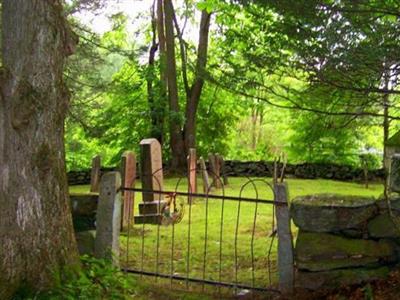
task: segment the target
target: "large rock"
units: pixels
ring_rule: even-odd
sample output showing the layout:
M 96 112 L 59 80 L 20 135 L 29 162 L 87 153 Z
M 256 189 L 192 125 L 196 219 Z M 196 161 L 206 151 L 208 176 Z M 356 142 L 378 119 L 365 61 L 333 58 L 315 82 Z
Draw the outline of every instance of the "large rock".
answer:
M 355 268 L 336 270 L 320 272 L 312 272 L 298 271 L 296 281 L 296 286 L 307 289 L 312 290 L 316 290 L 323 289 L 325 290 L 339 288 L 343 286 L 358 284 L 380 279 L 383 279 L 387 277 L 389 273 L 389 267 L 381 267 L 379 268 L 370 269 L 362 268 Z
M 70 200 L 71 204 L 72 214 L 76 215 L 85 216 L 90 216 L 96 213 L 98 200 L 98 194 L 96 193 L 87 193 L 85 194 L 74 193 L 70 194 Z
M 382 240 L 378 241 L 358 239 L 351 239 L 331 234 L 321 233 L 312 233 L 300 231 L 298 235 L 295 249 L 296 255 L 296 262 L 299 269 L 311 271 L 321 271 L 351 267 L 368 266 L 375 266 L 381 263 L 385 263 L 392 262 L 395 258 L 395 249 L 393 244 L 387 240 Z
M 91 230 L 95 229 L 96 214 L 97 208 L 98 198 L 98 194 L 91 193 L 89 194 L 71 194 L 70 197 L 71 206 L 73 222 L 74 228 L 76 232 Z
M 95 241 L 96 231 L 92 230 L 87 230 L 89 231 L 76 232 L 75 235 L 79 252 L 80 255 L 94 255 L 94 245 Z
M 376 203 L 378 207 L 381 212 L 387 212 L 388 210 L 389 204 L 392 211 L 400 212 L 400 196 L 395 194 L 393 194 L 388 197 L 388 201 L 385 199 L 383 195 L 380 196 L 376 202 Z
M 379 215 L 372 219 L 368 224 L 368 231 L 370 236 L 374 238 L 400 238 L 400 216 L 398 212 L 393 214 L 394 221 L 388 212 L 383 214 Z
M 391 158 L 390 165 L 389 184 L 389 189 L 394 192 L 400 192 L 400 154 L 394 154 Z
M 293 199 L 290 209 L 294 223 L 301 229 L 314 232 L 335 232 L 347 229 L 353 229 L 365 227 L 367 220 L 373 217 L 377 212 L 377 208 L 374 197 L 348 196 L 333 194 L 315 194 L 317 195 L 300 196 Z

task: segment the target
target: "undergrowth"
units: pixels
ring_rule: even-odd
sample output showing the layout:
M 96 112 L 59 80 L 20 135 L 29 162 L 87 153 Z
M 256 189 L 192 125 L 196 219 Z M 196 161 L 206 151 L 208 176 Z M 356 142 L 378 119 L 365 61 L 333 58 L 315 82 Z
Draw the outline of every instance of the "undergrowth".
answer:
M 102 299 L 133 299 L 137 294 L 137 285 L 136 281 L 132 276 L 128 276 L 122 272 L 109 261 L 101 259 L 97 259 L 85 255 L 81 257 L 82 267 L 78 273 L 58 283 L 53 289 L 34 295 L 17 295 L 14 299 L 30 299 L 34 300 L 55 299 L 71 300 L 80 299 L 89 299 L 93 300 Z

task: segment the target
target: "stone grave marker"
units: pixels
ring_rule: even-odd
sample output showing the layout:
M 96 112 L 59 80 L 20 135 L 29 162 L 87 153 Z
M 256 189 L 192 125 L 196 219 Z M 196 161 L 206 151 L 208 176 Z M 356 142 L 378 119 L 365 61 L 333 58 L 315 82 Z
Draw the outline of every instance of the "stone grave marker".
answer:
M 149 138 L 150 139 L 145 139 L 140 142 L 141 156 L 140 160 L 141 164 L 141 173 L 142 189 L 146 191 L 163 191 L 163 180 L 162 155 L 161 146 L 157 139 Z M 134 216 L 135 223 L 140 223 L 160 224 L 162 217 L 161 213 L 166 203 L 163 199 L 163 194 L 143 192 L 143 203 L 139 203 L 139 216 Z
M 196 149 L 192 148 L 189 149 L 189 154 L 187 159 L 188 161 L 188 193 L 197 193 L 197 183 L 196 178 L 197 166 Z M 188 203 L 191 203 L 194 198 L 194 197 L 189 196 L 188 199 Z
M 161 146 L 157 139 L 150 138 L 148 139 L 144 139 L 140 142 L 141 156 L 141 170 L 142 188 L 146 190 L 163 191 L 163 178 L 162 159 L 162 155 Z M 159 201 L 163 198 L 161 194 L 151 193 L 143 193 L 143 201 L 146 202 Z
M 134 153 L 130 151 L 125 151 L 122 156 L 121 166 L 122 182 L 124 187 L 130 188 L 134 187 L 135 183 L 136 175 L 136 158 Z M 133 220 L 134 206 L 134 191 L 123 191 L 123 205 L 122 224 L 122 228 L 126 228 Z
M 121 175 L 117 172 L 110 172 L 101 177 L 99 201 L 97 211 L 95 247 L 95 257 L 98 258 L 108 259 L 112 261 L 114 265 L 119 265 L 119 239 L 121 223 L 121 193 L 118 191 L 121 186 Z
M 90 183 L 90 192 L 99 192 L 99 188 L 101 173 L 101 159 L 100 155 L 96 155 L 96 156 L 92 158 L 91 174 Z
M 212 179 L 213 177 L 212 186 L 214 186 L 216 188 L 221 188 L 220 170 L 220 166 L 218 158 L 218 155 L 213 154 L 209 154 L 209 166 L 211 173 Z
M 224 159 L 222 155 L 218 155 L 219 164 L 220 172 L 222 175 L 223 182 L 224 186 L 227 185 L 228 185 L 228 177 L 226 173 L 225 163 Z
M 209 192 L 210 185 L 209 180 L 208 172 L 207 171 L 205 162 L 202 156 L 201 158 L 200 156 L 199 161 L 200 169 L 202 174 L 203 184 L 203 193 L 206 194 Z

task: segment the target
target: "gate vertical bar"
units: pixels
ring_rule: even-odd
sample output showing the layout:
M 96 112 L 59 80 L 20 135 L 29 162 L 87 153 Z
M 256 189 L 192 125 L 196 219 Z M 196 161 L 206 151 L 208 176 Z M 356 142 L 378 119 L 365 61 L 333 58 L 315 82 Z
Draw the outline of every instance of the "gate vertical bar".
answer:
M 278 236 L 278 262 L 279 288 L 283 294 L 290 294 L 293 292 L 294 280 L 294 266 L 293 247 L 293 243 L 290 225 L 290 217 L 288 204 L 288 191 L 286 183 L 275 183 L 274 187 L 275 199 L 276 201 L 287 204 L 283 204 L 276 205 L 277 230 Z
M 234 256 L 235 266 L 234 270 L 235 282 L 237 286 L 238 284 L 238 251 L 237 249 L 238 243 L 239 225 L 240 221 L 241 205 L 241 201 L 239 200 L 237 211 L 236 224 L 235 230 L 234 247 Z M 235 293 L 237 290 L 237 288 L 235 288 Z
M 222 282 L 222 256 L 223 238 L 223 231 L 224 217 L 225 199 L 226 198 L 222 198 L 221 212 L 220 227 L 219 246 L 219 282 Z M 220 296 L 221 298 L 221 286 L 218 286 L 219 297 Z

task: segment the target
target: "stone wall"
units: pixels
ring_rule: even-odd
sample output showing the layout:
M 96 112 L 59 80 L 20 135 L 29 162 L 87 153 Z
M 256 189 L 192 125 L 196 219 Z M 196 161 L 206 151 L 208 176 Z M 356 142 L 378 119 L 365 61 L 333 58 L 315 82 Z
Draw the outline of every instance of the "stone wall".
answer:
M 67 173 L 68 181 L 69 185 L 85 185 L 90 184 L 91 169 L 85 169 L 83 170 L 76 170 L 70 171 Z M 116 168 L 110 167 L 108 168 L 101 168 L 101 173 L 104 174 L 105 172 L 114 171 L 116 170 Z
M 288 164 L 285 173 L 286 177 L 290 177 L 310 179 L 319 178 L 352 181 L 363 181 L 364 177 L 363 170 L 346 166 L 330 164 L 304 163 L 295 165 Z M 257 162 L 225 161 L 225 172 L 230 176 L 239 176 L 272 177 L 273 173 L 273 162 L 267 162 L 261 161 Z M 68 172 L 68 180 L 70 185 L 81 185 L 90 183 L 90 169 L 87 170 L 73 171 Z M 384 178 L 384 174 L 383 169 L 369 171 L 369 180 L 379 180 Z M 116 168 L 102 168 L 102 172 L 118 170 Z M 167 168 L 165 168 L 165 172 L 167 173 Z
M 289 164 L 286 166 L 285 173 L 286 177 L 291 177 L 309 179 L 319 178 L 341 180 L 345 180 L 360 181 L 364 180 L 364 175 L 363 170 L 344 165 L 327 164 L 317 163 L 305 163 L 303 164 Z M 274 163 L 262 161 L 256 162 L 226 161 L 225 163 L 227 175 L 234 176 L 265 176 L 272 177 L 273 175 Z M 378 170 L 373 170 L 369 171 L 369 180 L 375 180 L 384 178 L 383 168 Z
M 391 267 L 400 262 L 400 228 L 396 227 L 388 212 L 386 201 L 369 197 L 347 196 L 328 194 L 303 196 L 293 199 L 290 208 L 291 216 L 294 222 L 299 229 L 295 247 L 295 263 L 297 271 L 296 284 L 300 287 L 313 290 L 337 288 L 343 285 L 357 284 L 387 277 Z M 392 211 L 396 219 L 400 216 L 400 198 L 393 196 L 390 200 Z

